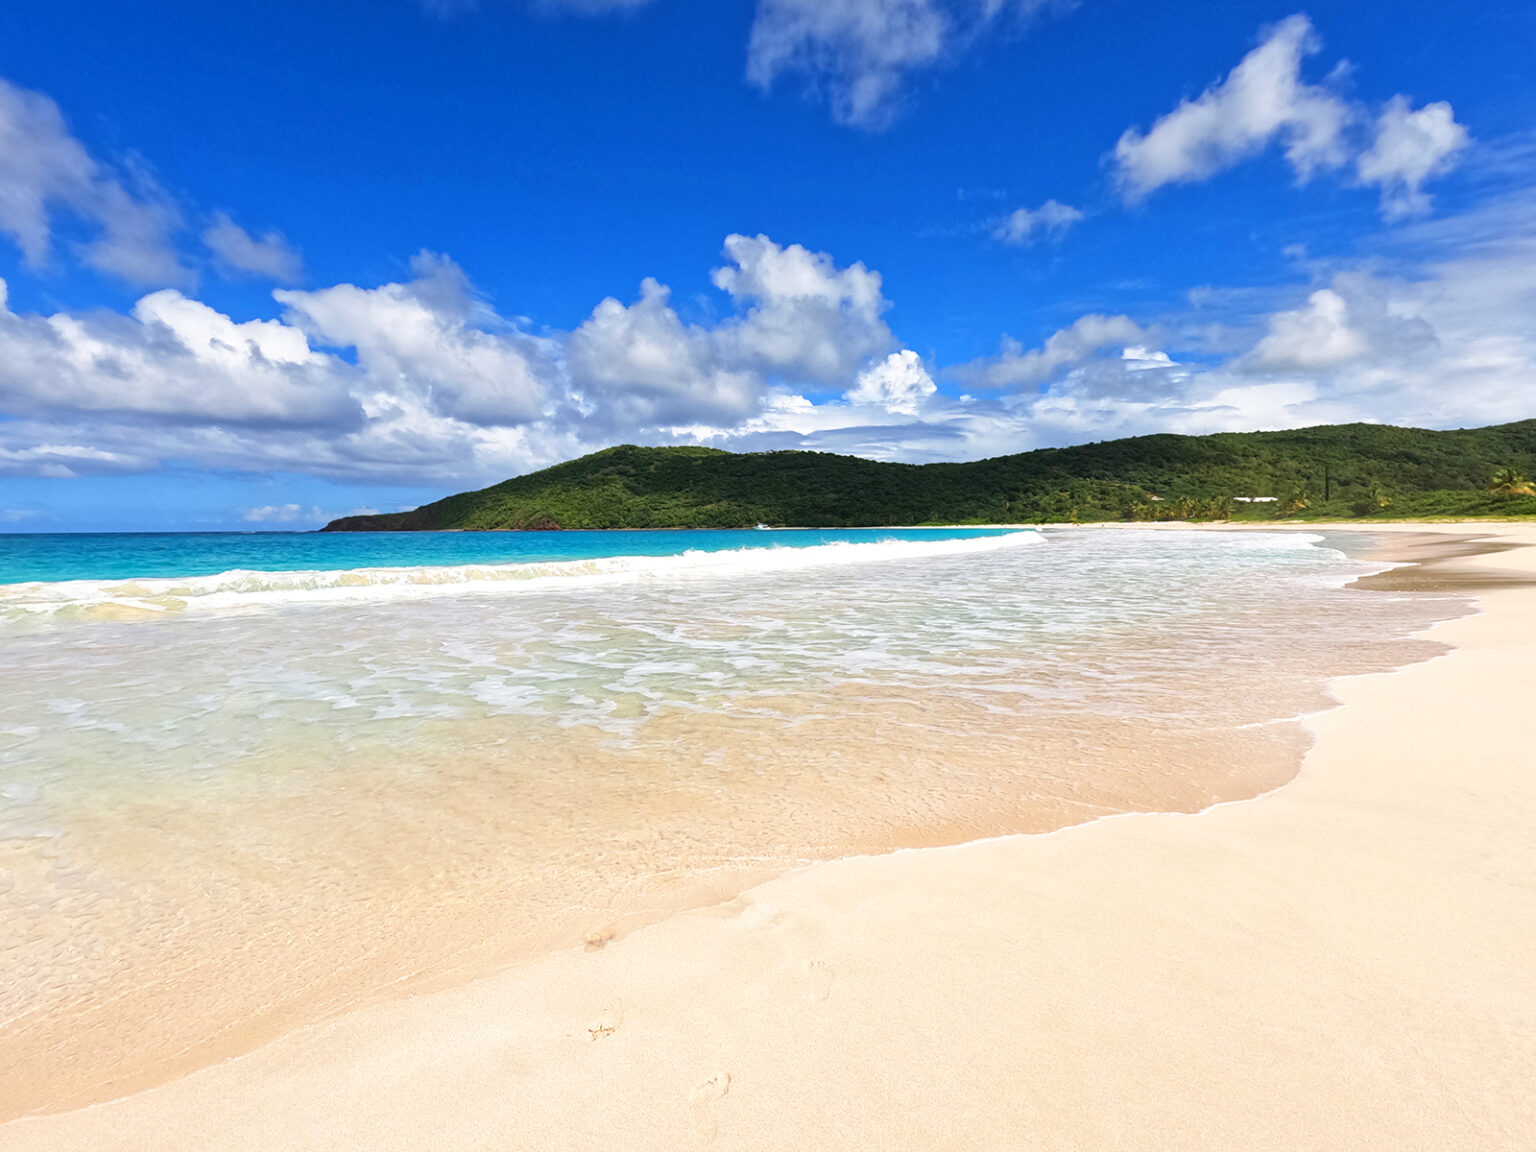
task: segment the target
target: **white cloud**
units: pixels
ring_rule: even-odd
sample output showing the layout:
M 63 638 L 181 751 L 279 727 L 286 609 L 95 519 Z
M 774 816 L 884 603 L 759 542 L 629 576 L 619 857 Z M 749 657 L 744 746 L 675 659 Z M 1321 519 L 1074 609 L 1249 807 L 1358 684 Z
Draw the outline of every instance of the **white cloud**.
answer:
M 685 324 L 671 306 L 669 289 L 653 280 L 643 282 L 640 300 L 628 306 L 613 298 L 605 299 L 567 341 L 567 362 L 579 405 L 589 417 L 617 424 L 687 425 L 697 421 L 742 421 L 760 408 L 774 380 L 812 387 L 843 388 L 864 362 L 890 348 L 894 340 L 882 317 L 887 307 L 879 275 L 859 263 L 840 269 L 829 254 L 812 252 L 799 245 L 781 246 L 765 236 L 731 235 L 724 244 L 730 264 L 713 270 L 712 283 L 730 297 L 737 313 L 713 327 Z
M 545 374 L 548 348 L 478 305 L 461 270 L 449 260 L 423 252 L 412 260 L 413 281 L 364 290 L 348 283 L 316 291 L 278 290 L 272 295 L 288 308 L 287 323 L 327 346 L 355 349 L 358 364 L 375 390 L 412 397 L 441 414 L 480 424 L 520 424 L 540 416 L 547 393 Z M 489 322 L 500 330 L 486 330 Z
M 1034 211 L 1020 207 L 1007 216 L 994 230 L 993 238 L 1010 245 L 1025 246 L 1042 237 L 1054 241 L 1062 239 L 1071 227 L 1084 219 L 1084 214 L 1078 209 L 1050 198 Z
M 881 407 L 892 413 L 914 415 L 938 390 L 917 352 L 903 350 L 892 354 L 859 374 L 852 389 L 845 393 L 845 399 L 851 404 L 868 404 Z
M 1124 347 L 1120 356 L 1126 371 L 1141 371 L 1176 367 L 1177 363 L 1171 359 L 1165 351 L 1151 349 L 1138 345 Z
M 1277 139 L 1282 140 L 1286 157 L 1299 180 L 1306 180 L 1319 168 L 1335 168 L 1346 162 L 1348 151 L 1344 133 L 1355 113 L 1348 103 L 1326 87 L 1308 84 L 1299 77 L 1302 60 L 1321 46 L 1307 17 L 1297 14 L 1279 22 L 1227 77 L 1156 121 L 1147 134 L 1131 128 L 1122 135 L 1113 153 L 1121 190 L 1134 201 L 1167 184 L 1201 181 L 1260 152 Z
M 757 0 L 748 46 L 747 81 L 767 93 L 785 75 L 799 76 L 811 93 L 826 101 L 838 123 L 875 130 L 888 125 L 898 110 L 902 90 L 913 74 L 950 62 L 988 29 L 1007 22 L 1020 27 L 1041 10 L 1074 7 L 1076 0 Z M 531 8 L 547 13 L 593 16 L 637 11 L 654 0 L 525 0 Z M 445 19 L 479 8 L 479 0 L 417 0 L 425 11 Z
M 272 505 L 249 508 L 244 511 L 243 518 L 246 522 L 269 523 L 291 523 L 301 520 L 312 522 L 320 522 L 326 519 L 325 515 L 318 506 L 312 506 L 307 510 L 296 502 L 280 505 Z
M 734 422 L 754 412 L 764 385 L 760 375 L 723 357 L 715 333 L 683 323 L 671 306 L 669 289 L 650 278 L 643 282 L 640 301 L 628 306 L 613 298 L 605 299 L 570 337 L 567 349 L 568 367 L 585 411 L 615 425 L 671 425 L 697 420 Z
M 890 119 L 896 97 L 909 72 L 934 65 L 942 56 L 951 31 L 949 19 L 933 0 L 760 0 L 750 37 L 747 75 L 750 82 L 765 90 L 783 73 L 799 73 L 824 90 L 835 119 L 843 124 L 877 129 Z
M 902 88 L 912 74 L 945 63 L 998 20 L 1009 16 L 1022 20 L 1051 4 L 1048 0 L 759 0 L 749 42 L 747 79 L 765 92 L 783 75 L 797 75 L 828 102 L 835 120 L 847 125 L 875 130 L 888 124 L 898 109 Z
M 202 234 L 202 240 L 224 270 L 238 274 L 247 274 L 283 283 L 291 283 L 302 279 L 302 261 L 299 254 L 279 232 L 269 230 L 259 238 L 253 236 L 233 221 L 226 213 L 217 212 Z
M 1320 170 L 1338 169 L 1353 161 L 1358 181 L 1382 187 L 1381 214 L 1390 221 L 1427 211 L 1431 202 L 1421 185 L 1450 171 L 1470 141 L 1468 130 L 1456 122 L 1451 104 L 1441 101 L 1413 111 L 1407 96 L 1392 96 L 1376 119 L 1370 141 L 1359 138 L 1369 117 L 1363 104 L 1347 99 L 1325 84 L 1310 84 L 1301 79 L 1301 63 L 1322 46 L 1307 16 L 1297 14 L 1280 21 L 1228 76 L 1157 120 L 1146 134 L 1132 127 L 1122 135 L 1112 154 L 1116 180 L 1125 199 L 1135 203 L 1167 184 L 1200 182 L 1259 154 L 1278 140 L 1298 181 L 1304 183 Z
M 674 442 L 788 417 L 793 409 L 849 410 L 848 404 L 814 405 L 793 390 L 857 391 L 861 374 L 893 346 L 879 274 L 858 263 L 840 267 L 829 255 L 759 237 L 730 236 L 714 280 L 731 308 L 724 320 L 690 324 L 677 315 L 666 287 L 648 279 L 634 304 L 605 299 L 575 332 L 536 334 L 490 309 L 454 262 L 423 252 L 411 262 L 412 278 L 375 287 L 341 284 L 311 291 L 279 289 L 272 295 L 286 309 L 281 319 L 238 321 L 174 289 L 149 293 L 126 316 L 109 312 L 28 315 L 11 313 L 0 281 L 0 414 L 0 470 L 52 475 L 144 470 L 170 459 L 254 471 L 294 471 L 320 476 L 444 482 L 491 478 L 550 463 L 623 439 Z M 909 408 L 933 387 L 919 363 L 914 379 L 892 377 L 881 397 L 892 409 L 865 407 L 866 419 Z
M 1022 398 L 1017 411 L 1033 436 L 1056 441 L 1155 431 L 1196 433 L 1365 421 L 1424 427 L 1478 426 L 1532 418 L 1536 408 L 1530 381 L 1536 377 L 1536 337 L 1527 323 L 1536 306 L 1536 198 L 1524 190 L 1500 203 L 1425 226 L 1402 238 L 1402 251 L 1421 254 L 1402 261 L 1395 275 L 1384 274 L 1379 254 L 1371 264 L 1338 267 L 1299 305 L 1245 318 L 1254 332 L 1246 349 L 1222 361 L 1116 377 L 1108 360 L 1089 360 L 1054 378 L 1041 396 Z
M 54 442 L 36 437 L 37 432 L 59 431 L 68 436 L 67 430 L 39 429 L 24 424 L 15 428 L 8 426 L 0 430 L 0 438 L 9 432 L 9 439 L 36 440 L 15 446 L 0 442 L 0 475 L 15 475 L 48 478 L 71 478 L 85 473 L 129 474 L 153 471 L 159 463 L 155 456 L 103 449 L 93 445 Z M 88 429 L 90 435 L 99 435 L 100 429 Z
M 1357 158 L 1357 174 L 1362 183 L 1379 185 L 1382 189 L 1381 212 L 1389 221 L 1429 211 L 1430 197 L 1420 189 L 1423 183 L 1454 168 L 1456 156 L 1470 144 L 1470 133 L 1455 121 L 1450 103 L 1436 102 L 1414 111 L 1408 98 L 1399 94 L 1390 100 L 1377 120 L 1374 145 Z
M 344 424 L 360 415 L 348 391 L 349 367 L 311 350 L 300 332 L 274 321 L 237 322 L 174 289 L 164 289 L 141 298 L 128 317 L 109 313 L 60 313 L 47 317 L 11 313 L 0 289 L 0 409 L 13 416 L 63 411 L 149 415 L 175 420 L 275 424 Z
M 1004 337 L 1002 350 L 998 356 L 972 362 L 957 369 L 957 374 L 975 386 L 990 388 L 1015 388 L 1042 383 L 1064 367 L 1081 363 L 1107 347 L 1143 344 L 1148 340 L 1149 333 L 1125 315 L 1114 316 L 1090 314 L 1081 317 L 1070 326 L 1056 331 L 1038 349 L 1026 350 L 1018 341 Z
M 718 336 L 725 358 L 765 373 L 832 387 L 842 384 L 869 356 L 885 352 L 895 341 L 882 316 L 889 306 L 882 292 L 881 276 L 858 262 L 839 270 L 829 254 L 812 252 L 798 244 L 780 246 L 765 236 L 732 235 L 725 241 L 725 251 L 732 264 L 715 270 L 711 278 L 716 287 L 728 293 L 745 314 L 722 327 Z
M 97 162 L 71 133 L 57 105 L 45 95 L 25 90 L 0 79 L 0 232 L 10 236 L 31 266 L 46 265 L 54 248 L 54 229 L 59 215 L 84 224 L 93 235 L 75 245 L 80 259 L 92 268 L 137 284 L 181 284 L 192 278 L 174 250 L 170 237 L 180 228 L 180 216 L 170 198 L 141 167 L 130 165 L 115 171 Z
M 1306 370 L 1332 367 L 1365 356 L 1370 349 L 1365 335 L 1350 326 L 1348 304 L 1336 291 L 1325 288 L 1311 293 L 1305 308 L 1277 313 L 1268 318 L 1268 331 L 1245 359 L 1246 364 L 1258 370 Z
M 1210 287 L 1186 310 L 1150 318 L 1088 313 L 1030 348 L 1006 340 L 1000 355 L 943 370 L 898 344 L 884 321 L 889 305 L 876 271 L 764 237 L 730 237 L 716 278 L 724 319 L 688 319 L 662 284 L 647 280 L 635 301 L 604 300 L 576 331 L 534 333 L 491 310 L 449 260 L 423 255 L 403 283 L 275 293 L 288 309 L 281 320 L 235 320 L 174 289 L 147 294 L 127 316 L 104 312 L 27 315 L 0 308 L 0 473 L 56 476 L 150 471 L 166 460 L 206 467 L 465 488 L 548 465 L 616 442 L 707 443 L 732 449 L 811 448 L 903 460 L 971 459 L 1053 444 L 1158 431 L 1203 432 L 1360 420 L 1456 427 L 1530 417 L 1536 366 L 1536 197 L 1521 178 L 1517 190 L 1475 212 L 1396 228 L 1366 262 L 1298 265 L 1312 281 L 1299 289 Z M 981 386 L 957 399 L 945 376 Z

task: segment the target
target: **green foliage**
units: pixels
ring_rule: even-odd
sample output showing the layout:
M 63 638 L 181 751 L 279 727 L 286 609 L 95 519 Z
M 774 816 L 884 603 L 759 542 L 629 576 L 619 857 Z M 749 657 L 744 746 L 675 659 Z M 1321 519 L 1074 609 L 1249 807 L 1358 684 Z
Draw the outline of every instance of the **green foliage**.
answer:
M 1386 490 L 1378 484 L 1372 484 L 1351 503 L 1350 510 L 1356 516 L 1365 516 L 1377 514 L 1391 505 L 1392 501 Z
M 1286 519 L 1293 518 L 1311 506 L 1310 494 L 1303 489 L 1294 488 L 1281 495 L 1275 505 L 1275 516 L 1279 519 Z
M 1507 497 L 1536 496 L 1536 489 L 1518 469 L 1506 466 L 1494 472 L 1489 484 L 1490 491 Z
M 1227 433 L 1198 437 L 1155 435 L 1025 453 L 962 464 L 907 465 L 803 451 L 737 454 L 702 447 L 650 448 L 622 445 L 474 492 L 457 494 L 410 512 L 343 518 L 325 530 L 612 528 L 735 528 L 755 525 L 849 527 L 938 523 L 1024 523 L 1119 520 L 1261 520 L 1279 516 L 1306 520 L 1375 515 L 1390 505 L 1395 517 L 1536 516 L 1536 491 L 1523 478 L 1536 468 L 1536 420 L 1483 429 L 1436 431 L 1358 424 L 1264 433 Z M 1244 503 L 1235 497 L 1278 496 L 1274 502 Z

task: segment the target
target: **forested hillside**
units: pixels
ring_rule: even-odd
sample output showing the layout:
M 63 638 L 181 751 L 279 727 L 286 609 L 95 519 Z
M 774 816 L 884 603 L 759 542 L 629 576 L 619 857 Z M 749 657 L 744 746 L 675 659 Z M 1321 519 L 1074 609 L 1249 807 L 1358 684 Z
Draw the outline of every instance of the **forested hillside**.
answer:
M 1010 523 L 1078 520 L 1536 515 L 1536 496 L 1525 479 L 1536 475 L 1536 420 L 1480 429 L 1437 431 L 1358 424 L 1275 432 L 1145 436 L 1019 454 L 960 464 L 905 465 L 806 451 L 736 454 L 700 447 L 649 448 L 624 445 L 402 513 L 340 518 L 325 531 L 746 527 L 756 524 L 842 527 L 936 523 Z

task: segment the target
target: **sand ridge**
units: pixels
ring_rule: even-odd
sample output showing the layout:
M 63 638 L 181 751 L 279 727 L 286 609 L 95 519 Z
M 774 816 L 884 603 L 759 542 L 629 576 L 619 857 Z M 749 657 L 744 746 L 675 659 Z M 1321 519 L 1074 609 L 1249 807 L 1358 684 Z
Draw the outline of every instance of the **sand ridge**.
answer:
M 1191 814 L 1125 814 L 1057 832 L 830 862 L 762 885 L 721 906 L 678 916 L 591 950 L 579 947 L 477 982 L 359 1011 L 156 1089 L 95 1108 L 0 1126 L 0 1149 L 570 1149 L 714 1147 L 724 1149 L 1526 1149 L 1536 1146 L 1536 980 L 1529 963 L 1536 950 L 1536 723 L 1528 680 L 1536 659 L 1536 593 L 1513 585 L 1482 591 L 1484 613 L 1437 626 L 1448 655 L 1397 672 L 1336 681 L 1341 706 L 1309 721 L 1317 740 L 1296 780 L 1264 796 Z M 1536 572 L 1536 551 L 1524 548 L 1460 558 L 1458 565 L 1508 577 Z M 1464 531 L 1536 545 L 1536 528 L 1476 525 Z

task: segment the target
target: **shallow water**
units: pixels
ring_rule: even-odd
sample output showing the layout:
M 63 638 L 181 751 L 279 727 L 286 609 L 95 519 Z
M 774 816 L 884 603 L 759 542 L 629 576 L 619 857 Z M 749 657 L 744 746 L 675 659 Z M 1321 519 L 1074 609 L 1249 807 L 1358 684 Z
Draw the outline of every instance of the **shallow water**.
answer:
M 813 859 L 1059 826 L 1127 809 L 1188 810 L 1272 788 L 1293 773 L 1304 743 L 1295 716 L 1323 706 L 1326 677 L 1395 666 L 1436 650 L 1406 635 L 1465 608 L 1445 598 L 1346 591 L 1345 581 L 1372 568 L 1299 534 L 1082 531 L 1004 534 L 901 534 L 807 547 L 557 559 L 388 569 L 151 575 L 126 588 L 113 577 L 0 591 L 0 796 L 0 961 L 0 1095 L 16 1113 L 116 1095 L 246 1048 L 285 1029 L 407 987 L 464 976 L 539 950 L 606 935 Z
M 173 578 L 179 581 L 228 573 L 332 573 L 387 569 L 435 569 L 557 563 L 621 557 L 664 557 L 694 552 L 782 549 L 826 544 L 976 538 L 1000 534 L 1006 530 L 979 528 L 906 528 L 894 529 L 649 530 L 510 532 L 504 531 L 320 533 L 279 532 L 0 534 L 0 586 L 39 582 L 91 582 Z

